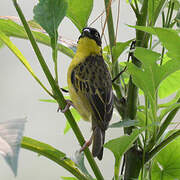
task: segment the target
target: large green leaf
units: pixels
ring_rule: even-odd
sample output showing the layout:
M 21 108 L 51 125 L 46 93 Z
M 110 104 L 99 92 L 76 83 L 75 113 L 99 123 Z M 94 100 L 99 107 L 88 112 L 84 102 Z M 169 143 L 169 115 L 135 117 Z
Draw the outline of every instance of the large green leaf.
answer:
M 179 79 L 180 79 L 180 70 L 178 71 L 177 71 L 171 74 L 165 79 L 163 81 L 160 85 L 158 92 L 159 97 L 162 98 L 168 97 L 170 95 L 179 90 L 180 90 L 180 85 L 179 81 L 176 80 Z M 164 64 L 169 61 L 171 60 L 173 60 L 166 55 L 168 54 L 165 54 L 163 60 L 163 64 Z
M 175 109 L 180 107 L 180 103 L 176 103 L 172 105 L 171 105 L 166 108 L 162 110 L 161 111 L 160 115 L 159 116 L 159 121 L 161 121 L 167 114 Z
M 132 75 L 133 80 L 136 85 L 143 90 L 143 91 L 148 97 L 153 108 L 154 108 L 156 101 L 156 96 L 157 90 L 161 82 L 167 77 L 174 72 L 180 69 L 180 64 L 179 60 L 171 60 L 165 63 L 164 65 L 160 66 L 157 63 L 158 59 L 159 61 L 160 54 L 157 53 L 143 48 L 136 48 L 135 53 L 136 58 L 140 60 L 142 63 L 142 67 L 140 68 L 136 67 L 134 64 L 130 63 L 127 64 L 128 68 L 128 70 Z
M 159 153 L 154 159 L 151 172 L 152 180 L 161 180 L 159 179 L 166 180 L 179 180 L 180 176 L 180 141 L 180 137 L 179 137 L 169 144 L 163 149 L 159 152 Z
M 112 51 L 115 62 L 122 53 L 128 46 L 132 41 L 133 40 L 128 40 L 130 41 L 122 42 L 117 42 L 115 46 L 113 46 Z
M 39 0 L 39 3 L 35 6 L 33 10 L 34 12 L 34 17 L 35 21 L 37 21 L 49 35 L 51 38 L 56 36 L 56 33 L 59 25 L 64 17 L 65 17 L 67 8 L 67 1 L 65 0 Z
M 59 150 L 58 150 L 51 146 L 42 142 L 38 141 L 28 137 L 24 137 L 21 143 L 21 147 L 32 151 L 44 156 L 60 165 L 70 172 L 75 176 L 80 179 L 85 180 L 87 179 L 76 167 L 75 163 L 70 159 L 66 157 L 65 153 L 64 153 Z
M 13 21 L 9 19 L 0 19 L 0 31 L 1 31 L 7 35 L 7 36 L 20 38 L 27 39 L 28 39 L 27 35 L 23 27 L 19 25 Z M 44 44 L 50 46 L 50 39 L 47 35 L 42 32 L 32 31 L 35 38 L 37 42 L 43 43 Z M 71 57 L 75 56 L 74 55 L 73 51 L 70 49 L 61 44 L 58 44 L 58 50 L 59 50 L 65 54 Z
M 154 35 L 157 35 L 159 39 L 163 45 L 168 51 L 167 53 L 168 57 L 172 58 L 172 60 L 179 60 L 180 62 L 180 55 L 179 51 L 180 47 L 180 37 L 178 33 L 178 31 L 172 29 L 164 28 L 155 28 L 151 27 L 137 26 L 129 26 L 136 28 L 136 29 L 144 31 Z
M 113 154 L 115 158 L 115 173 L 114 173 L 116 177 L 119 176 L 119 168 L 121 159 L 124 153 L 130 149 L 135 141 L 138 137 L 140 133 L 143 133 L 141 132 L 145 129 L 137 129 L 133 131 L 129 136 L 127 135 L 122 136 L 118 138 L 108 141 L 104 146 L 106 148 L 110 150 Z
M 68 4 L 67 17 L 73 22 L 80 32 L 81 32 L 83 28 L 87 26 L 87 22 L 91 13 L 93 6 L 93 0 L 68 0 Z

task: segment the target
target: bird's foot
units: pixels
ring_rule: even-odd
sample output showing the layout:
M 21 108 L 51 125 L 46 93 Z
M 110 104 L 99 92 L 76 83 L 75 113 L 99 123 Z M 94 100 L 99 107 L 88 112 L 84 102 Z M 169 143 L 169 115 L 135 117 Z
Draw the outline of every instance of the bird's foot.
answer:
M 93 133 L 92 135 L 88 141 L 84 143 L 85 144 L 81 147 L 80 152 L 81 154 L 82 150 L 83 152 L 85 148 L 90 146 L 92 143 L 93 137 Z
M 69 111 L 70 106 L 73 106 L 74 108 L 73 102 L 70 100 L 66 100 L 66 105 L 64 109 L 63 109 L 59 106 L 57 110 L 57 112 L 62 111 L 60 112 L 65 113 L 68 109 Z

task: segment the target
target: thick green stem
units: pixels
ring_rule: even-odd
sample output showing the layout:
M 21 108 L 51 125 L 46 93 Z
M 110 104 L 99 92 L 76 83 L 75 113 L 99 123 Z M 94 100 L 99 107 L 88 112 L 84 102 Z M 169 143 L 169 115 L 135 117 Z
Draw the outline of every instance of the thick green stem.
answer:
M 133 148 L 128 151 L 125 155 L 125 180 L 129 180 L 134 178 L 138 178 L 139 176 L 140 170 L 142 166 L 142 158 L 136 154 L 138 154 L 138 151 L 135 145 L 134 144 Z M 126 114 L 127 119 L 130 119 L 134 120 L 136 116 L 137 108 L 138 93 L 138 89 L 132 81 L 132 77 L 130 77 L 128 90 L 127 105 L 127 116 Z M 137 23 L 135 24 L 142 26 L 146 26 L 147 15 L 148 9 L 148 1 L 143 1 L 143 3 L 139 14 L 137 17 Z M 147 47 L 148 41 L 148 39 L 145 43 L 145 33 L 142 31 L 136 30 L 136 46 L 141 47 Z M 132 61 L 135 65 L 140 67 L 141 65 L 140 61 L 134 57 L 133 56 Z M 130 134 L 132 131 L 133 127 L 128 127 L 130 128 L 124 128 L 125 133 Z M 137 166 L 133 166 L 134 163 Z
M 28 36 L 32 46 L 35 52 L 41 66 L 53 90 L 54 95 L 60 107 L 65 108 L 66 104 L 66 102 L 61 92 L 52 75 L 44 59 L 36 42 L 29 27 L 25 18 L 16 0 L 13 0 L 14 5 L 18 13 L 26 32 Z M 84 138 L 79 128 L 70 111 L 68 110 L 65 114 L 65 116 L 69 123 L 77 139 L 81 146 L 83 146 L 85 142 Z M 95 175 L 98 180 L 102 180 L 104 179 L 91 153 L 87 147 L 84 151 L 87 159 Z
M 133 146 L 125 155 L 125 160 L 126 164 L 125 165 L 125 171 L 124 180 L 126 180 L 137 179 L 139 176 L 140 171 L 142 164 L 142 154 L 136 150 L 135 146 Z

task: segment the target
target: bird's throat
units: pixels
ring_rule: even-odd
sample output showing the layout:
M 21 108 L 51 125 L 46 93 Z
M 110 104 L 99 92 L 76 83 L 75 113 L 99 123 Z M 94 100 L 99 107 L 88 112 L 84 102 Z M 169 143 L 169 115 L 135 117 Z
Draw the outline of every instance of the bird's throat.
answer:
M 95 40 L 85 37 L 81 38 L 78 42 L 77 50 L 77 54 L 80 54 L 84 56 L 85 57 L 89 56 L 90 55 L 101 55 L 101 47 L 96 44 Z

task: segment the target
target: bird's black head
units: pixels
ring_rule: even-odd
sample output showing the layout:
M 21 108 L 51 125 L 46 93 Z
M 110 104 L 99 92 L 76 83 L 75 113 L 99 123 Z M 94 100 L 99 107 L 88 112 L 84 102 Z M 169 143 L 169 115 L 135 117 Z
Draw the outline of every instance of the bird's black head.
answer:
M 91 39 L 95 40 L 98 46 L 101 46 L 101 38 L 99 33 L 95 28 L 87 27 L 83 29 L 81 34 L 79 38 L 79 39 L 85 37 L 87 37 Z

